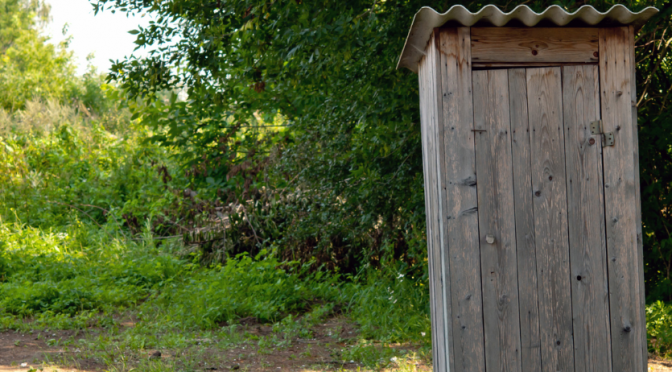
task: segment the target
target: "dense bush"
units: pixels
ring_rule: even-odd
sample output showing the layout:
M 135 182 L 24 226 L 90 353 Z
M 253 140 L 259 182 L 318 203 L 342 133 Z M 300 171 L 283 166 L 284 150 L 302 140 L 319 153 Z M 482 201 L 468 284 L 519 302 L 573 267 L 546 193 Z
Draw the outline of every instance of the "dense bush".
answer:
M 267 242 L 278 242 L 296 258 L 306 260 L 317 257 L 345 271 L 354 272 L 365 265 L 400 260 L 417 272 L 424 269 L 425 236 L 422 168 L 420 144 L 417 75 L 394 69 L 414 13 L 422 6 L 431 6 L 441 12 L 458 3 L 439 1 L 287 1 L 271 2 L 255 0 L 229 2 L 173 0 L 164 2 L 133 0 L 92 0 L 97 11 L 120 10 L 132 13 L 154 12 L 156 21 L 146 28 L 136 30 L 138 46 L 161 47 L 147 58 L 118 61 L 109 77 L 140 103 L 130 109 L 154 130 L 157 142 L 180 149 L 181 163 L 191 169 L 191 181 L 215 189 L 222 200 L 245 204 L 259 190 L 264 189 L 262 207 L 284 198 L 285 194 L 302 196 L 303 203 L 271 208 L 248 208 L 248 219 L 258 222 L 253 231 L 242 224 L 240 234 L 256 242 L 243 248 L 252 252 Z M 647 291 L 652 299 L 672 297 L 672 247 L 669 232 L 672 222 L 669 183 L 670 152 L 669 87 L 672 83 L 672 70 L 667 62 L 671 6 L 666 0 L 624 3 L 635 11 L 652 4 L 662 10 L 637 34 L 637 71 Z M 539 1 L 527 4 L 537 12 L 554 3 L 572 11 L 587 3 L 605 12 L 613 2 L 557 2 Z M 188 101 L 171 100 L 166 104 L 155 105 L 157 93 L 178 87 L 188 92 Z M 267 126 L 272 123 L 284 126 L 276 131 L 255 132 L 248 127 Z M 294 220 L 268 218 L 270 212 L 295 216 Z M 475 12 L 485 4 L 470 2 L 461 4 Z M 517 3 L 494 3 L 508 12 Z
M 147 216 L 156 211 L 161 211 L 177 199 L 162 180 L 159 168 L 175 174 L 175 167 L 165 168 L 166 161 L 170 153 L 156 146 L 140 146 L 143 139 L 142 131 L 135 131 L 130 127 L 129 116 L 120 111 L 115 118 L 88 118 L 54 102 L 43 104 L 29 102 L 28 109 L 16 113 L 0 124 L 0 183 L 4 184 L 0 196 L 0 213 L 6 221 L 20 221 L 32 226 L 48 227 L 65 225 L 73 220 L 74 216 L 94 223 L 103 224 L 109 219 L 122 224 L 125 214 L 129 221 L 135 221 L 134 215 Z M 119 127 L 118 120 L 126 120 L 124 131 L 112 132 L 106 130 L 104 126 Z M 129 226 L 138 229 L 140 225 Z
M 43 312 L 73 314 L 88 310 L 110 310 L 128 306 L 147 296 L 154 289 L 185 270 L 188 266 L 176 258 L 168 255 L 156 255 L 142 245 L 130 245 L 115 239 L 110 239 L 101 231 L 92 230 L 90 224 L 77 224 L 64 228 L 62 233 L 48 232 L 16 223 L 2 223 L 0 227 L 0 261 L 5 263 L 4 279 L 0 284 L 0 312 L 23 316 L 36 315 Z
M 322 270 L 314 263 L 291 262 L 278 255 L 277 244 L 272 253 L 261 251 L 254 258 L 246 253 L 234 257 L 233 250 L 256 245 L 253 241 L 245 243 L 243 236 L 229 236 L 227 241 L 233 242 L 224 265 L 207 257 L 207 245 L 196 251 L 184 248 L 181 233 L 166 240 L 156 235 L 179 232 L 174 225 L 192 228 L 208 223 L 197 217 L 208 191 L 197 189 L 185 196 L 186 179 L 181 177 L 169 150 L 143 141 L 147 133 L 142 127 L 132 124 L 128 113 L 120 110 L 105 117 L 92 118 L 54 102 L 43 104 L 30 102 L 25 109 L 5 118 L 0 127 L 0 182 L 7 187 L 0 188 L 0 319 L 12 324 L 7 317 L 36 317 L 47 325 L 66 327 L 107 324 L 109 315 L 130 307 L 140 309 L 142 320 L 152 324 L 156 321 L 183 329 L 212 329 L 250 317 L 262 322 L 290 323 L 304 321 L 302 314 L 330 314 L 336 311 L 346 311 L 360 324 L 367 338 L 387 341 L 428 340 L 429 322 L 427 284 L 422 278 L 404 279 L 402 267 L 389 268 L 369 278 L 367 274 L 347 278 Z M 264 212 L 248 221 L 232 215 L 233 233 L 241 231 L 243 227 L 291 218 L 287 206 L 301 202 L 282 202 L 283 208 L 276 212 L 270 203 Z M 210 267 L 200 266 L 203 261 L 214 262 Z M 212 216 L 206 207 L 204 217 Z
M 660 356 L 669 357 L 672 352 L 672 306 L 661 301 L 657 301 L 646 308 L 647 320 L 648 347 L 649 351 Z

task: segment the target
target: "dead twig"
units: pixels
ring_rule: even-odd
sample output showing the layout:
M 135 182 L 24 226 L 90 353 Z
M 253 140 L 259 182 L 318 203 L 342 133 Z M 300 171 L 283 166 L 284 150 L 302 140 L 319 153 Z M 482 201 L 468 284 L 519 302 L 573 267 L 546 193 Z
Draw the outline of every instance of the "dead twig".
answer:
M 261 242 L 257 235 L 256 231 L 251 223 L 251 222 L 244 207 L 243 208 L 243 213 L 248 223 L 248 224 L 252 230 L 253 233 L 256 241 L 257 241 L 258 244 L 261 244 Z

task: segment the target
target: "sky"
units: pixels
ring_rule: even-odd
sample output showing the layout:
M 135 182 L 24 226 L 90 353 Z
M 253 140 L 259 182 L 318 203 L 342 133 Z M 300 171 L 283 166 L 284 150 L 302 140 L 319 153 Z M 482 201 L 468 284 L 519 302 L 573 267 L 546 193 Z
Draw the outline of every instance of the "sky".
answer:
M 73 37 L 69 49 L 74 52 L 79 74 L 83 74 L 87 67 L 86 57 L 92 52 L 95 56 L 91 63 L 96 66 L 99 72 L 107 72 L 111 65 L 110 59 L 116 60 L 132 54 L 142 56 L 146 54 L 142 49 L 133 53 L 135 36 L 129 34 L 128 31 L 135 29 L 140 25 L 144 27 L 149 24 L 149 17 L 127 17 L 125 13 L 118 12 L 114 14 L 108 11 L 94 15 L 91 3 L 87 0 L 46 0 L 51 6 L 51 13 L 52 21 L 44 31 L 45 35 L 51 37 L 51 42 L 57 44 L 66 38 L 62 33 L 63 27 L 67 24 L 67 35 Z

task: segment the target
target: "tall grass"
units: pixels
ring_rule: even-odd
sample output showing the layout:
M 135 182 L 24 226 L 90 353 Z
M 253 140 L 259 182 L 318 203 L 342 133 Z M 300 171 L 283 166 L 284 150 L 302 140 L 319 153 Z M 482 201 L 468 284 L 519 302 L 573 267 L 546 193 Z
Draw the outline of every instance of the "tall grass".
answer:
M 420 278 L 407 278 L 398 270 L 380 271 L 345 277 L 322 270 L 310 263 L 283 262 L 270 250 L 253 257 L 244 254 L 227 258 L 226 263 L 205 267 L 200 263 L 198 255 L 185 254 L 179 236 L 168 239 L 158 238 L 155 221 L 185 200 L 180 191 L 190 185 L 173 161 L 170 151 L 147 143 L 145 130 L 133 124 L 124 110 L 97 117 L 82 109 L 64 106 L 54 102 L 29 102 L 24 110 L 10 114 L 0 110 L 0 183 L 6 186 L 0 189 L 0 317 L 5 328 L 20 327 L 26 319 L 32 319 L 45 327 L 73 327 L 114 325 L 113 315 L 130 311 L 137 313 L 141 324 L 187 329 L 216 329 L 251 316 L 262 322 L 284 324 L 283 329 L 316 317 L 343 312 L 359 325 L 365 338 L 384 342 L 429 341 L 427 282 Z M 137 227 L 128 226 L 137 220 Z M 167 180 L 165 170 L 172 176 Z

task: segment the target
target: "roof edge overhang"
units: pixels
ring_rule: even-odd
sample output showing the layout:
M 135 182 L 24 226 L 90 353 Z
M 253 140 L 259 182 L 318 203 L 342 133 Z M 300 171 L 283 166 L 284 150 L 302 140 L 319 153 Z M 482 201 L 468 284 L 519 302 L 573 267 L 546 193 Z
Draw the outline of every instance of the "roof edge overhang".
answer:
M 477 12 L 472 13 L 462 5 L 454 5 L 444 13 L 440 13 L 429 7 L 422 7 L 415 15 L 396 68 L 406 67 L 417 74 L 418 64 L 425 53 L 425 49 L 434 28 L 449 24 L 468 27 L 475 26 L 489 26 L 502 27 L 508 25 L 514 25 L 520 27 L 548 26 L 553 27 L 571 26 L 576 27 L 593 27 L 602 26 L 609 27 L 631 25 L 637 30 L 653 16 L 658 13 L 658 9 L 654 7 L 648 7 L 635 14 L 624 6 L 619 4 L 611 7 L 608 11 L 603 13 L 588 5 L 581 6 L 577 11 L 570 13 L 559 6 L 552 5 L 540 13 L 536 13 L 526 5 L 520 5 L 516 7 L 509 13 L 502 12 L 499 8 L 493 5 L 487 5 Z

